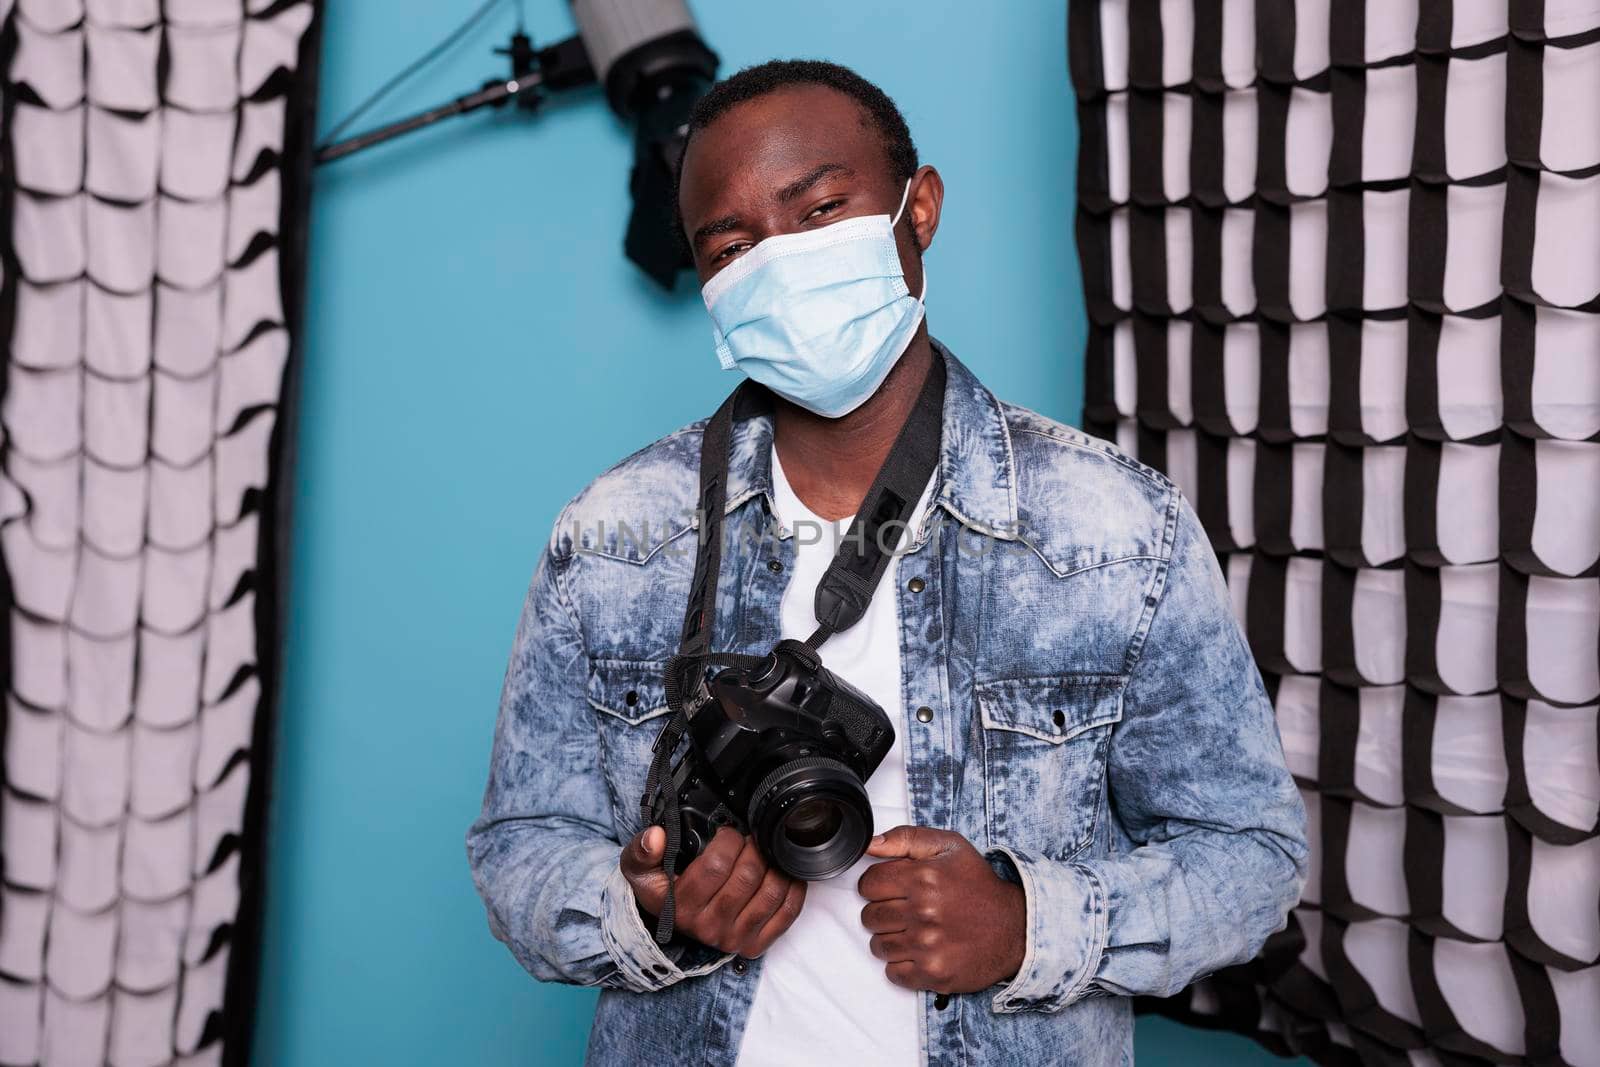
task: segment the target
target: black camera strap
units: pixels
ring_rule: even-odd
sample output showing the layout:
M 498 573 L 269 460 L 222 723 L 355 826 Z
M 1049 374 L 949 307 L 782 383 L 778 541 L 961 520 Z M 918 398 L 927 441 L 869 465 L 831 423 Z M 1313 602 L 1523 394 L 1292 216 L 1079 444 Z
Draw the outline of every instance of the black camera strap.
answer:
M 666 665 L 664 687 L 670 715 L 657 738 L 641 804 L 641 821 L 650 824 L 655 796 L 663 789 L 666 841 L 662 865 L 669 885 L 655 931 L 656 942 L 665 945 L 671 939 L 675 918 L 674 884 L 681 845 L 679 799 L 670 782 L 670 762 L 693 716 L 711 697 L 704 672 L 711 666 L 752 666 L 764 657 L 711 652 L 721 558 L 732 432 L 735 421 L 770 409 L 770 395 L 748 380 L 735 389 L 709 420 L 703 433 L 700 461 L 699 542 L 679 649 Z M 913 408 L 817 588 L 813 605 L 819 628 L 804 642 L 781 642 L 810 659 L 818 659 L 816 649 L 832 635 L 854 626 L 864 615 L 877 586 L 906 535 L 912 513 L 939 460 L 946 373 L 943 359 L 935 355 Z

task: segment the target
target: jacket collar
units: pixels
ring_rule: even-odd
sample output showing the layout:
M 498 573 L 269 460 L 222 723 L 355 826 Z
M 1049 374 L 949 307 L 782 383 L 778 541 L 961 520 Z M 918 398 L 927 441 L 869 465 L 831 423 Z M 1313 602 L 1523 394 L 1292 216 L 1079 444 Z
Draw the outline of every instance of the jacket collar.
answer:
M 947 375 L 943 411 L 941 452 L 932 499 L 961 523 L 1004 540 L 1015 540 L 1017 529 L 1016 486 L 1010 435 L 998 400 L 942 343 L 930 338 L 935 353 L 945 360 Z M 771 466 L 772 416 L 765 414 L 735 423 L 732 435 L 726 511 L 730 513 L 754 497 L 765 497 L 770 511 L 772 495 Z

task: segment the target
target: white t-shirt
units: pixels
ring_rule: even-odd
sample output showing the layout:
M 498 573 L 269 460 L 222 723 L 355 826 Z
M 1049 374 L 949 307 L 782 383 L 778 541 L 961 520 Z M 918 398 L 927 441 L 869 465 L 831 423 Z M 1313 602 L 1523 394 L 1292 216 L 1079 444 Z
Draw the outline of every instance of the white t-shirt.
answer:
M 860 876 L 875 859 L 866 857 L 834 879 L 810 883 L 802 915 L 765 953 L 738 1060 L 743 1067 L 866 1063 L 909 1066 L 920 1062 L 922 996 L 888 982 L 882 962 L 869 952 L 869 933 L 859 921 L 864 902 L 855 888 Z M 891 717 L 897 741 L 867 783 L 876 833 L 910 821 L 904 748 L 907 717 L 902 698 L 895 560 L 883 577 L 863 619 L 854 626 L 829 638 L 820 649 L 825 666 L 869 695 Z M 774 447 L 772 454 L 774 501 L 779 523 L 795 528 L 796 556 L 779 612 L 782 637 L 804 640 L 816 629 L 813 594 L 851 520 L 827 521 L 806 508 L 785 478 Z M 914 531 L 929 498 L 926 488 L 907 531 Z

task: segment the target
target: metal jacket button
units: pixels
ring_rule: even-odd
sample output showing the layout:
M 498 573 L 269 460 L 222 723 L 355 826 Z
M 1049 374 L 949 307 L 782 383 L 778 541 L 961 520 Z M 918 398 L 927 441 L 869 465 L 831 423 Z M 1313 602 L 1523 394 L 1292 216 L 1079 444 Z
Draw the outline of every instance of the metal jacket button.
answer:
M 950 1000 L 948 994 L 940 993 L 935 996 L 933 1003 L 935 1008 L 939 1010 L 943 1010 L 948 1007 Z
M 918 708 L 915 714 L 918 721 L 925 724 L 931 722 L 934 716 L 933 710 L 927 706 L 923 706 Z
M 747 971 L 748 965 L 745 959 L 741 957 L 736 957 L 731 964 L 733 972 L 737 975 L 744 975 Z
M 911 593 L 921 593 L 926 587 L 925 581 L 920 577 L 912 577 L 907 583 L 907 587 Z

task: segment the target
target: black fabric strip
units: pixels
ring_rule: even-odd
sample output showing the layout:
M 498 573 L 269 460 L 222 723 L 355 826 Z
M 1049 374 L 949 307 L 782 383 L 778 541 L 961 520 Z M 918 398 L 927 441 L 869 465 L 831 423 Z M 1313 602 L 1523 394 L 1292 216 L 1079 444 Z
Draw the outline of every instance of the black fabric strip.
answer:
M 1168 389 L 1168 324 L 1171 320 L 1165 317 L 1158 318 L 1135 312 L 1132 325 L 1136 366 L 1136 414 L 1141 423 L 1156 429 L 1171 430 L 1181 425 L 1170 408 Z
M 1437 525 L 1439 480 L 1443 445 L 1414 435 L 1407 441 L 1406 466 L 1404 478 L 1403 502 L 1407 555 L 1412 562 L 1435 568 L 1451 563 L 1440 548 Z
M 1136 89 L 1161 90 L 1163 83 L 1163 39 L 1160 0 L 1128 0 L 1128 74 L 1130 85 Z M 1161 142 L 1158 135 L 1155 143 L 1158 150 Z M 1159 103 L 1159 92 L 1156 97 Z
M 1257 70 L 1260 77 L 1272 82 L 1291 83 L 1295 80 L 1294 62 L 1296 38 L 1296 12 L 1294 3 L 1277 3 L 1263 2 L 1254 5 Z M 1318 33 L 1320 28 L 1307 27 L 1307 32 Z
M 1199 320 L 1221 325 L 1233 317 L 1222 304 L 1222 223 L 1224 213 L 1222 209 L 1196 208 L 1191 215 L 1193 250 L 1192 291 L 1195 315 Z M 1196 345 L 1199 341 L 1199 324 L 1197 323 Z
M 1413 182 L 1409 198 L 1408 243 L 1408 296 L 1413 303 L 1424 310 L 1439 313 L 1450 311 L 1444 300 L 1445 265 L 1449 254 L 1447 187 Z
M 1289 365 L 1292 330 L 1290 324 L 1264 319 L 1258 323 L 1260 367 L 1257 437 L 1262 441 L 1272 443 L 1286 443 L 1297 439 L 1292 423 Z
M 1077 196 L 1079 210 L 1094 216 L 1103 216 L 1115 207 L 1109 187 L 1108 122 L 1106 103 L 1103 99 L 1080 104 L 1077 110 L 1079 137 L 1077 167 Z
M 1079 99 L 1087 100 L 1101 95 L 1105 89 L 1102 55 L 1102 39 L 1099 4 L 1068 4 L 1068 57 L 1070 74 Z
M 1259 315 L 1284 322 L 1293 321 L 1295 317 L 1290 302 L 1290 245 L 1292 239 L 1289 207 L 1259 199 L 1256 205 L 1252 241 L 1252 271 Z
M 1445 124 L 1449 61 L 1445 56 L 1432 57 L 1418 56 L 1416 72 L 1417 86 L 1416 121 L 1413 149 L 1412 175 L 1424 181 L 1443 182 L 1449 181 Z M 1449 5 L 1431 5 L 1448 9 Z
M 1198 92 L 1192 95 L 1191 126 L 1191 145 L 1189 171 L 1191 197 L 1195 203 L 1212 208 L 1221 208 L 1227 204 L 1224 180 L 1224 158 L 1225 145 L 1223 116 L 1225 95 L 1221 93 Z M 1201 29 L 1196 26 L 1197 39 Z M 1196 270 L 1197 285 L 1200 272 Z
M 1130 266 L 1133 281 L 1132 294 L 1135 309 L 1151 316 L 1171 317 L 1172 311 L 1168 303 L 1167 286 L 1168 272 L 1165 221 L 1165 209 L 1134 205 L 1129 211 Z
M 1115 373 L 1114 328 L 1090 323 L 1086 345 L 1084 409 L 1083 417 L 1085 428 L 1102 437 L 1114 437 L 1114 429 L 1118 414 L 1115 402 Z
M 1296 198 L 1288 190 L 1286 167 L 1286 142 L 1289 107 L 1293 89 L 1288 87 L 1264 83 L 1258 86 L 1256 97 L 1257 111 L 1256 190 L 1260 198 L 1285 205 Z
M 1222 68 L 1222 55 L 1224 8 L 1224 0 L 1195 0 L 1193 7 L 1194 54 L 1192 76 L 1195 86 L 1209 93 L 1221 93 L 1227 88 Z M 1197 136 L 1192 142 L 1193 150 L 1200 150 L 1202 142 Z
M 1362 353 L 1362 325 L 1360 320 L 1342 316 L 1328 318 L 1329 358 L 1329 399 L 1328 426 L 1330 440 L 1341 444 L 1359 446 L 1370 442 L 1362 422 L 1360 385 Z M 1358 260 L 1355 266 L 1357 276 L 1353 283 L 1359 296 L 1361 267 Z M 1336 225 L 1330 197 L 1330 226 L 1348 224 L 1342 220 Z M 1330 263 L 1330 296 L 1334 284 L 1332 263 Z
M 1256 547 L 1261 551 L 1280 556 L 1292 555 L 1295 550 L 1291 534 L 1291 517 L 1293 494 L 1293 454 L 1291 444 L 1276 445 L 1258 441 L 1256 451 L 1253 505 Z
M 1411 434 L 1432 441 L 1448 440 L 1449 436 L 1443 424 L 1438 402 L 1438 352 L 1442 321 L 1440 314 L 1413 307 L 1409 311 L 1407 321 L 1407 356 L 1406 421 Z
M 1441 695 L 1451 695 L 1453 691 L 1446 686 L 1439 674 L 1437 660 L 1437 637 L 1441 608 L 1441 593 L 1438 571 L 1408 563 L 1405 567 L 1405 584 L 1407 634 L 1406 647 L 1406 680 L 1426 692 Z
M 1284 623 L 1287 558 L 1256 554 L 1252 562 L 1246 606 L 1246 632 L 1251 649 L 1262 669 L 1284 674 L 1299 673 L 1288 660 L 1285 649 L 1285 627 Z
M 1215 551 L 1220 554 L 1235 551 L 1242 547 L 1235 542 L 1229 521 L 1228 498 L 1228 438 L 1203 431 L 1195 432 L 1198 497 L 1193 503 L 1197 514 Z

